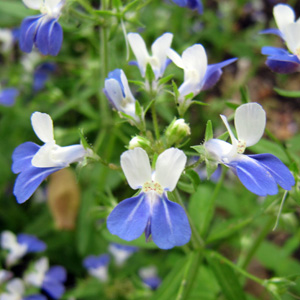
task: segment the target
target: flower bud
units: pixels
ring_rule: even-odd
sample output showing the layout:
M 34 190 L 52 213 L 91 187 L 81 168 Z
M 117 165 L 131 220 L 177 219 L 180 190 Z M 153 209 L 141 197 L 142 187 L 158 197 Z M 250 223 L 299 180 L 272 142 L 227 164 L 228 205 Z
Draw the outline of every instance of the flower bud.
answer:
M 135 136 L 130 140 L 128 148 L 131 150 L 137 147 L 143 148 L 146 152 L 147 151 L 151 150 L 151 145 L 150 141 L 146 138 L 139 136 Z
M 165 138 L 166 136 L 168 146 L 170 146 L 174 144 L 178 144 L 186 137 L 191 134 L 190 128 L 188 124 L 187 123 L 186 124 L 184 119 L 180 119 L 176 120 L 174 119 L 170 125 L 168 127 L 165 132 Z

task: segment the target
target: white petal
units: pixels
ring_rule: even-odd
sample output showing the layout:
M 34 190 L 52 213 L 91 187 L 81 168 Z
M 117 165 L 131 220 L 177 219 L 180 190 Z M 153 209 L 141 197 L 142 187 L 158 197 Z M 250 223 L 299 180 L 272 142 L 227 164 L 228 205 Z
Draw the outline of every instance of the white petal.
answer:
M 82 145 L 74 145 L 63 147 L 57 145 L 52 143 L 47 143 L 39 149 L 39 150 L 34 156 L 31 162 L 33 166 L 41 168 L 56 167 L 67 167 L 70 163 L 81 161 L 87 154 L 87 152 Z
M 140 35 L 136 33 L 130 33 L 127 35 L 129 43 L 134 54 L 137 60 L 138 65 L 141 73 L 144 78 L 145 75 L 146 65 L 149 59 L 149 55 L 144 41 Z
M 45 0 L 45 5 L 48 11 L 49 12 L 56 17 L 58 15 L 59 15 L 61 10 L 65 3 L 65 0 Z
M 153 70 L 156 76 L 156 79 L 162 76 L 164 72 L 166 65 L 167 54 L 167 50 L 170 49 L 173 37 L 173 34 L 169 33 L 165 33 L 160 37 L 155 40 L 151 47 L 153 57 L 152 62 L 156 62 L 151 64 Z
M 247 103 L 249 104 L 244 104 L 240 106 L 236 109 L 235 116 L 235 126 L 237 133 L 238 139 L 246 142 L 246 147 L 252 146 L 258 142 L 261 138 L 264 132 L 266 123 L 266 114 L 262 106 L 256 103 Z
M 221 118 L 223 122 L 227 129 L 231 139 L 232 145 L 234 145 L 238 143 L 238 142 L 233 133 L 231 129 L 227 119 L 226 116 L 222 115 L 220 115 Z
M 183 151 L 175 148 L 171 148 L 166 150 L 157 157 L 155 172 L 154 176 L 154 180 L 160 184 L 162 188 L 170 191 L 174 190 L 179 179 L 185 167 L 187 158 Z
M 103 282 L 107 281 L 108 277 L 108 271 L 106 266 L 101 266 L 101 267 L 89 269 L 88 272 L 91 275 L 97 278 L 102 282 Z
M 167 52 L 167 56 L 172 60 L 175 65 L 182 69 L 184 69 L 184 66 L 183 61 L 181 57 L 177 52 L 172 49 L 168 49 Z
M 8 282 L 6 286 L 7 291 L 8 291 L 13 294 L 23 296 L 24 292 L 24 285 L 22 280 L 18 278 L 15 278 Z
M 51 117 L 47 114 L 46 113 L 34 112 L 31 117 L 31 120 L 32 126 L 38 138 L 45 143 L 50 142 L 54 142 L 53 125 L 53 123 Z
M 120 74 L 121 82 L 122 82 L 127 103 L 135 103 L 135 99 L 133 95 L 132 94 L 131 90 L 130 90 L 127 78 L 123 70 L 121 70 L 121 76 Z
M 210 157 L 209 158 L 221 163 L 228 162 L 229 162 L 230 158 L 229 152 L 230 154 L 231 152 L 233 147 L 231 144 L 219 139 L 211 139 L 204 143 L 204 145 L 206 150 Z
M 298 23 L 292 23 L 287 25 L 284 34 L 286 44 L 288 48 L 293 54 L 298 55 L 300 55 L 298 53 L 300 45 L 300 38 L 299 34 L 300 30 L 300 22 L 296 22 Z
M 12 232 L 8 231 L 3 231 L 1 235 L 1 247 L 4 249 L 12 249 L 14 245 L 18 244 L 16 236 Z
M 122 90 L 120 84 L 117 80 L 113 79 L 106 79 L 105 82 L 105 90 L 113 104 L 118 111 L 121 111 L 122 109 L 121 105 L 122 103 L 123 97 Z
M 44 1 L 42 0 L 23 0 L 23 2 L 27 7 L 31 9 L 40 10 L 42 6 Z
M 204 47 L 200 44 L 195 44 L 184 51 L 182 55 L 182 58 L 184 66 L 184 80 L 188 80 L 191 79 L 195 82 L 200 83 L 203 79 L 206 72 L 207 66 L 207 56 Z
M 274 18 L 276 22 L 278 28 L 284 35 L 286 28 L 287 25 L 293 23 L 295 20 L 295 14 L 292 8 L 288 5 L 282 4 L 278 4 L 273 8 L 273 12 Z
M 137 147 L 132 150 L 128 150 L 121 155 L 121 166 L 128 182 L 128 183 L 132 189 L 137 189 L 142 187 L 144 183 L 151 180 L 151 168 L 148 155 L 147 155 L 146 151 L 141 148 Z

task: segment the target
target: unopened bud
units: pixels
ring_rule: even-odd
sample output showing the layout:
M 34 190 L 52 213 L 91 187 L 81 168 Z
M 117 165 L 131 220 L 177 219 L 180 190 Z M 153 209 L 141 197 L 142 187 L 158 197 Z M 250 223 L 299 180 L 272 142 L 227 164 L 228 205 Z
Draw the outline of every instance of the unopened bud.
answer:
M 146 152 L 147 151 L 151 149 L 151 145 L 150 141 L 146 138 L 140 136 L 136 136 L 132 138 L 129 143 L 129 149 L 133 149 L 137 147 L 143 148 Z
M 169 146 L 180 143 L 183 139 L 191 134 L 190 128 L 188 124 L 187 123 L 186 124 L 184 119 L 180 119 L 176 120 L 173 120 L 171 124 L 167 127 L 165 134 L 167 141 L 168 146 Z

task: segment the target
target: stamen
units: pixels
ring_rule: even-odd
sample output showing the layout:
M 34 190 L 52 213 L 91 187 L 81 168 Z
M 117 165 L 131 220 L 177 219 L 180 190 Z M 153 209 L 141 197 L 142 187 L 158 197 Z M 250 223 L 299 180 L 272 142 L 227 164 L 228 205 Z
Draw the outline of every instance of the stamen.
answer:
M 145 192 L 153 191 L 161 195 L 162 193 L 163 195 L 163 189 L 160 184 L 152 180 L 152 181 L 145 182 L 143 186 L 142 191 Z
M 239 140 L 237 146 L 237 153 L 241 154 L 244 153 L 246 146 L 246 142 L 242 140 Z

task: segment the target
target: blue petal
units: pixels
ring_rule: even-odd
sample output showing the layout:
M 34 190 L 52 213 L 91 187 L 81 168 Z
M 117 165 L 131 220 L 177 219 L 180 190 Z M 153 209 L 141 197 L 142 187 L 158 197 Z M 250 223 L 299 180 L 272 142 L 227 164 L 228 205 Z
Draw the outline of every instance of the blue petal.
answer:
M 36 69 L 34 73 L 33 86 L 34 91 L 38 91 L 44 88 L 46 82 L 49 78 L 50 74 L 54 72 L 56 67 L 57 66 L 53 63 L 46 62 L 39 65 Z
M 113 210 L 110 214 L 107 219 L 107 226 L 109 231 L 114 234 L 127 241 L 131 241 L 139 237 L 144 231 L 147 223 L 150 216 L 150 207 L 147 201 L 144 193 L 140 193 L 138 196 L 126 199 L 119 203 Z
M 276 183 L 274 179 L 268 170 L 262 165 L 254 159 L 245 156 L 245 159 L 237 162 L 232 162 L 228 165 L 232 167 L 234 163 L 236 163 L 236 173 L 240 180 L 247 189 L 253 193 L 259 195 L 259 196 L 274 195 L 278 193 L 278 188 Z
M 57 21 L 57 19 L 49 19 L 51 20 L 46 20 L 42 22 L 42 23 L 39 27 L 36 34 L 36 38 L 35 42 L 37 47 L 42 54 L 46 55 L 51 54 L 49 55 L 55 56 L 59 53 L 62 43 L 63 37 L 63 33 L 62 29 L 60 25 Z
M 277 60 L 269 58 L 266 61 L 266 65 L 274 72 L 284 74 L 288 74 L 293 73 L 299 71 L 299 63 L 284 61 L 281 59 L 282 60 Z
M 222 74 L 222 68 L 236 61 L 238 59 L 236 58 L 232 58 L 216 64 L 208 65 L 206 73 L 204 78 L 203 81 L 204 82 L 201 90 L 206 90 L 210 88 L 216 84 L 220 78 L 220 77 Z
M 57 281 L 54 281 L 50 279 L 46 278 L 45 279 L 42 285 L 42 289 L 51 297 L 54 299 L 59 299 L 64 294 L 65 290 L 65 289 L 64 285 Z
M 16 174 L 26 170 L 31 167 L 32 167 L 31 162 L 31 161 L 33 157 L 40 148 L 40 146 L 32 142 L 25 142 L 17 147 L 14 151 L 12 155 L 13 164 L 12 165 L 12 172 Z
M 35 294 L 37 295 L 30 295 L 23 298 L 21 299 L 24 300 L 47 300 L 46 296 L 39 294 Z
M 23 52 L 27 52 L 28 53 L 32 51 L 32 48 L 35 40 L 35 36 L 41 21 L 40 19 L 44 16 L 40 15 L 39 15 L 37 16 L 29 17 L 24 19 L 21 25 L 20 32 L 20 38 L 19 42 L 20 48 Z
M 284 39 L 283 36 L 283 35 L 279 29 L 271 28 L 269 29 L 263 30 L 258 33 L 263 34 L 273 34 L 278 36 L 283 39 Z
M 67 278 L 67 273 L 65 268 L 61 266 L 53 266 L 47 271 L 46 275 L 46 279 L 49 280 L 63 282 L 65 282 Z
M 42 168 L 30 167 L 30 168 L 20 173 L 16 179 L 13 192 L 16 197 L 18 203 L 23 203 L 30 198 L 35 191 L 45 178 L 46 178 L 51 174 L 63 168 L 59 167 L 53 168 Z
M 161 279 L 158 277 L 148 277 L 150 278 L 145 278 L 144 277 L 143 282 L 153 290 L 155 290 L 159 287 L 161 283 Z
M 111 245 L 120 250 L 126 251 L 130 253 L 132 253 L 137 252 L 139 248 L 134 246 L 124 245 L 116 243 L 111 243 Z
M 5 106 L 13 106 L 15 103 L 16 97 L 19 95 L 19 91 L 17 89 L 13 88 L 5 88 L 7 89 L 3 89 L 0 93 L 0 104 L 4 105 Z
M 87 269 L 96 268 L 103 266 L 105 266 L 109 263 L 110 259 L 109 255 L 108 254 L 104 254 L 99 256 L 91 255 L 85 258 L 83 262 L 83 266 Z
M 121 80 L 121 69 L 116 69 L 112 71 L 108 74 L 108 78 L 110 79 L 114 79 L 118 81 L 120 85 L 122 91 L 123 97 L 127 97 L 125 95 L 124 87 Z
M 17 240 L 19 244 L 23 244 L 27 245 L 27 253 L 32 252 L 40 252 L 45 250 L 47 246 L 46 245 L 43 241 L 39 240 L 38 238 L 33 235 L 25 234 L 18 234 L 17 236 Z
M 187 0 L 172 0 L 174 3 L 181 7 L 186 7 L 187 5 Z
M 202 14 L 203 12 L 203 6 L 201 0 L 188 0 L 187 3 L 188 8 L 192 9 L 193 10 L 197 10 L 199 14 Z
M 164 249 L 169 249 L 175 246 L 180 246 L 186 244 L 190 239 L 191 235 L 191 231 L 188 219 L 184 210 L 179 204 L 172 202 L 168 200 L 165 194 L 163 194 L 162 198 L 153 205 L 153 211 L 151 219 L 151 228 L 152 238 L 154 242 L 159 248 Z
M 275 156 L 271 154 L 259 154 L 257 155 L 251 155 L 249 156 L 257 161 L 267 169 L 271 174 L 275 180 L 277 184 L 279 184 L 283 189 L 287 190 L 291 190 L 292 186 L 295 185 L 295 181 L 294 177 L 288 168 Z
M 266 46 L 264 47 L 262 47 L 261 53 L 264 55 L 272 55 L 270 56 L 277 55 L 291 55 L 290 52 L 285 49 L 276 47 Z

